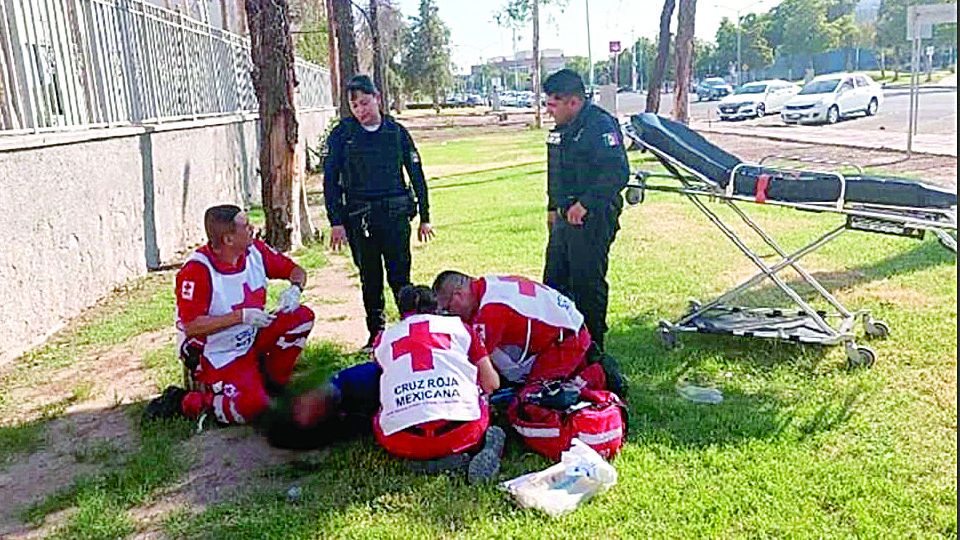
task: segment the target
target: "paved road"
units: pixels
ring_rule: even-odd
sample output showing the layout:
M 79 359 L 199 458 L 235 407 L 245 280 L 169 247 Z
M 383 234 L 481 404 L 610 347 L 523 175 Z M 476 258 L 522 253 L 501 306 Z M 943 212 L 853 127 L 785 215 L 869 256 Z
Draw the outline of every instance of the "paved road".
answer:
M 918 133 L 937 134 L 957 134 L 957 88 L 922 88 L 920 93 L 918 115 Z M 885 93 L 884 103 L 874 117 L 856 116 L 838 123 L 834 128 L 847 128 L 857 130 L 892 130 L 905 133 L 907 128 L 909 105 L 909 89 L 887 89 Z M 716 110 L 717 102 L 698 102 L 693 98 L 690 105 L 691 122 L 706 121 L 719 122 Z M 645 104 L 645 96 L 631 93 L 618 94 L 618 108 L 621 114 L 632 114 L 643 111 Z M 724 126 L 733 128 L 740 127 L 748 128 L 759 126 L 784 126 L 777 113 L 764 118 L 729 122 L 723 122 Z M 673 105 L 673 94 L 664 94 L 661 98 L 660 114 L 669 115 Z
M 784 124 L 777 113 L 761 119 L 728 122 L 716 120 L 716 102 L 698 102 L 693 98 L 690 106 L 691 128 L 718 133 L 739 134 L 783 140 L 886 150 L 907 151 L 907 117 L 909 109 L 909 89 L 887 89 L 884 102 L 875 117 L 856 116 L 831 126 L 813 125 L 798 126 Z M 957 88 L 922 88 L 919 101 L 918 130 L 913 139 L 913 152 L 956 157 L 957 153 Z M 625 115 L 641 111 L 645 104 L 645 97 L 635 94 L 619 94 L 620 115 Z M 660 114 L 669 115 L 673 105 L 673 94 L 662 95 Z

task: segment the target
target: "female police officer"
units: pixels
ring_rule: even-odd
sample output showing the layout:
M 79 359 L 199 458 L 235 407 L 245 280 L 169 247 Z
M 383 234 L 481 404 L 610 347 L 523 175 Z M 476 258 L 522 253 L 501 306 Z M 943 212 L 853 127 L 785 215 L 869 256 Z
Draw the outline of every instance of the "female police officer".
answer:
M 358 74 L 349 81 L 347 91 L 352 117 L 342 119 L 328 137 L 324 162 L 324 189 L 327 214 L 331 227 L 331 247 L 336 251 L 348 242 L 355 263 L 359 270 L 369 338 L 365 349 L 369 348 L 384 325 L 383 273 L 386 268 L 387 281 L 395 296 L 410 282 L 411 257 L 410 250 L 410 222 L 419 210 L 420 220 L 418 239 L 425 242 L 435 235 L 430 224 L 427 188 L 419 155 L 408 132 L 392 118 L 380 113 L 380 94 L 368 76 Z M 407 172 L 413 192 L 403 179 L 403 168 Z

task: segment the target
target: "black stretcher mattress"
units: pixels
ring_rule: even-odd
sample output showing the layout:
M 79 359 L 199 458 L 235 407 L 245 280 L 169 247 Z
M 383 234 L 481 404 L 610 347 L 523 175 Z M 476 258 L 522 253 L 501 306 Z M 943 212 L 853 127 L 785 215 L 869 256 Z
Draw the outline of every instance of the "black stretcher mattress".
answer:
M 733 171 L 742 161 L 706 140 L 700 135 L 681 124 L 651 113 L 643 113 L 632 117 L 630 122 L 644 142 L 725 188 Z M 737 169 L 734 192 L 738 195 L 751 196 L 787 202 L 806 203 L 818 203 L 836 201 L 840 194 L 840 181 L 836 176 L 812 172 L 792 173 L 750 165 Z M 846 182 L 845 201 L 849 202 L 919 208 L 949 208 L 957 205 L 957 194 L 949 190 L 915 181 L 894 177 L 870 175 L 844 175 Z

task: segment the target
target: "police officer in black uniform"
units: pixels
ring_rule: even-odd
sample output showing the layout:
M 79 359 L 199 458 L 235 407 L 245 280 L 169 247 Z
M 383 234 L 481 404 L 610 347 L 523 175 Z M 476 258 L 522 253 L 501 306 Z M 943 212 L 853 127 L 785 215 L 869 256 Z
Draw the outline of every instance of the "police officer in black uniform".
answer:
M 427 187 L 418 152 L 407 130 L 390 117 L 380 112 L 380 95 L 370 78 L 365 75 L 357 75 L 348 82 L 347 91 L 352 117 L 342 119 L 327 138 L 324 162 L 324 189 L 327 214 L 331 227 L 331 247 L 336 251 L 348 242 L 354 262 L 359 269 L 367 326 L 370 336 L 365 348 L 369 348 L 384 325 L 383 269 L 395 297 L 404 286 L 410 283 L 411 257 L 410 247 L 411 221 L 419 213 L 418 240 L 427 241 L 435 234 L 430 224 Z M 411 184 L 404 182 L 403 169 L 406 169 Z
M 543 86 L 547 98 L 545 106 L 557 124 L 548 137 L 548 218 L 549 240 L 546 252 L 544 283 L 571 297 L 585 317 L 585 323 L 598 347 L 603 350 L 609 289 L 606 279 L 609 251 L 619 228 L 619 218 L 623 205 L 621 193 L 629 179 L 629 167 L 618 121 L 604 110 L 586 101 L 583 81 L 577 73 L 564 68 L 548 77 Z

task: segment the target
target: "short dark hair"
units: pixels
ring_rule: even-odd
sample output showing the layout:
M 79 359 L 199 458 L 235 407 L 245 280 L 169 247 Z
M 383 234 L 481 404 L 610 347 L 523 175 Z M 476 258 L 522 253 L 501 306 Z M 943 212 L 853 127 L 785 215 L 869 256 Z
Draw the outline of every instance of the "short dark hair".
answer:
M 562 97 L 571 96 L 576 96 L 585 99 L 585 87 L 582 79 L 579 74 L 572 70 L 568 69 L 562 69 L 548 76 L 543 85 L 544 94 Z
M 437 296 L 432 289 L 424 285 L 406 285 L 399 291 L 397 304 L 398 310 L 403 314 L 436 314 L 438 306 Z
M 369 95 L 375 95 L 379 93 L 375 85 L 369 76 L 365 75 L 354 75 L 349 81 L 347 85 L 347 90 L 348 96 L 353 97 L 355 92 L 362 92 Z
M 211 207 L 206 210 L 204 218 L 204 225 L 208 240 L 211 246 L 215 247 L 219 247 L 222 235 L 236 231 L 236 217 L 242 210 L 238 206 L 229 204 L 224 204 Z

